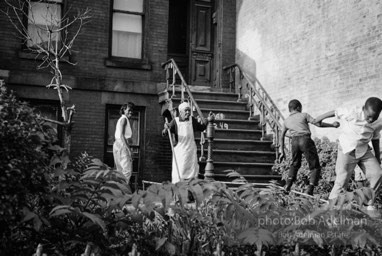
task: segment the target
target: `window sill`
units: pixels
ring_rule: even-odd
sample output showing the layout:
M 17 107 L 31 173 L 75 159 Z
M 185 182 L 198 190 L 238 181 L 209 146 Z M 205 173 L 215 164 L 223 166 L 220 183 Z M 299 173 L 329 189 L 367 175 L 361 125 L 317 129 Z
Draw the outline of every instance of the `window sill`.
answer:
M 152 65 L 147 62 L 149 61 L 142 59 L 138 59 L 122 58 L 114 57 L 110 57 L 105 59 L 105 66 L 109 67 L 120 68 L 132 69 L 145 70 L 150 70 L 152 69 Z
M 18 53 L 18 57 L 22 59 L 37 60 L 42 60 L 43 58 L 43 54 L 39 54 L 26 50 L 19 50 Z M 70 57 L 68 56 L 66 56 L 62 58 L 61 57 L 60 62 L 66 63 L 70 62 Z

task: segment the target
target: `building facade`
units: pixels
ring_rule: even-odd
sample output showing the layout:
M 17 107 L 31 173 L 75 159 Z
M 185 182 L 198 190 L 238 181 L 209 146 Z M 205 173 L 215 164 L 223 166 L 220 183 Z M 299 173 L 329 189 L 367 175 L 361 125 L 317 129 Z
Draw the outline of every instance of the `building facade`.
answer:
M 228 80 L 223 71 L 223 67 L 237 62 L 251 78 L 258 78 L 284 116 L 288 115 L 287 105 L 289 100 L 296 98 L 302 102 L 304 111 L 316 116 L 344 104 L 349 106 L 360 105 L 370 96 L 382 97 L 382 42 L 382 3 L 377 0 L 345 1 L 249 0 L 88 0 L 57 0 L 53 1 L 37 1 L 39 5 L 33 10 L 36 15 L 47 5 L 61 13 L 69 10 L 70 15 L 89 7 L 91 18 L 74 43 L 73 51 L 68 57 L 75 65 L 61 63 L 64 83 L 74 88 L 64 97 L 68 104 L 76 106 L 75 122 L 72 133 L 72 158 L 85 151 L 113 166 L 111 150 L 114 128 L 120 105 L 132 101 L 137 107 L 132 124 L 138 132 L 134 140 L 134 176 L 139 180 L 163 181 L 171 178 L 171 151 L 168 139 L 160 137 L 164 122 L 158 100 L 158 92 L 165 90 L 166 76 L 161 64 L 171 58 L 175 60 L 189 84 L 222 92 L 227 90 Z M 52 77 L 47 69 L 35 69 L 41 61 L 25 49 L 25 42 L 18 37 L 13 26 L 5 15 L 1 13 L 0 76 L 20 97 L 29 101 L 50 117 L 60 117 L 56 91 L 46 88 Z M 312 129 L 314 136 L 327 136 L 333 141 L 339 136 L 335 129 Z M 0 8 L 5 11 L 7 7 L 2 0 Z M 33 30 L 33 24 L 26 24 Z
M 209 0 L 106 0 L 95 1 L 57 0 L 55 1 L 30 1 L 33 6 L 24 16 L 35 17 L 43 17 L 43 12 L 49 7 L 59 17 L 68 12 L 70 17 L 89 8 L 90 21 L 83 26 L 81 33 L 74 42 L 73 50 L 68 57 L 73 64 L 60 63 L 64 83 L 72 88 L 69 93 L 64 95 L 68 106 L 75 105 L 76 109 L 72 134 L 71 155 L 74 157 L 85 151 L 90 155 L 98 158 L 113 166 L 112 148 L 116 120 L 119 116 L 118 111 L 121 105 L 129 101 L 138 106 L 131 125 L 138 131 L 134 139 L 134 176 L 139 180 L 163 181 L 171 179 L 171 151 L 168 140 L 160 135 L 164 122 L 158 101 L 158 92 L 165 90 L 166 76 L 161 64 L 172 58 L 176 60 L 189 84 L 222 90 L 221 85 L 224 79 L 221 75 L 221 69 L 225 62 L 234 62 L 235 28 L 235 1 Z M 6 15 L 0 14 L 1 29 L 0 56 L 0 77 L 5 80 L 8 87 L 16 92 L 18 96 L 36 106 L 49 117 L 60 118 L 58 97 L 56 91 L 46 88 L 52 78 L 49 70 L 35 68 L 42 62 L 37 56 L 27 51 L 26 46 L 30 46 L 18 36 L 14 27 Z M 47 21 L 37 18 L 34 24 L 24 17 L 24 21 L 31 35 L 38 36 L 38 26 L 45 26 Z M 2 0 L 0 8 L 6 11 L 8 7 Z M 16 22 L 16 16 L 10 12 L 11 19 Z

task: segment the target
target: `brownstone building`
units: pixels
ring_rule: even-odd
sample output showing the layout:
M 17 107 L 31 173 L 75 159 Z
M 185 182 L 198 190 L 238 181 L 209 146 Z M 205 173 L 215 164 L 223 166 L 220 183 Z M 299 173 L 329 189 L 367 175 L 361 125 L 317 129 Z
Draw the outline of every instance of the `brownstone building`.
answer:
M 85 151 L 113 166 L 112 145 L 114 137 L 114 128 L 120 105 L 129 101 L 133 102 L 137 106 L 133 126 L 139 131 L 134 139 L 134 170 L 136 178 L 157 181 L 169 180 L 171 176 L 171 151 L 167 138 L 162 138 L 161 133 L 164 123 L 158 99 L 158 92 L 164 90 L 165 72 L 161 64 L 174 57 L 190 85 L 220 88 L 222 78 L 220 72 L 224 62 L 234 62 L 235 28 L 235 1 L 211 0 L 84 0 L 56 0 L 54 1 L 33 1 L 36 7 L 32 9 L 36 17 L 43 8 L 57 8 L 59 15 L 70 9 L 71 14 L 89 8 L 91 17 L 74 44 L 74 50 L 69 57 L 71 62 L 78 63 L 74 66 L 65 63 L 61 64 L 64 82 L 73 88 L 66 96 L 67 104 L 76 106 L 75 122 L 72 132 L 72 156 L 76 156 Z M 16 92 L 18 96 L 29 101 L 40 108 L 42 112 L 52 117 L 59 117 L 59 103 L 56 91 L 46 88 L 52 77 L 48 70 L 37 70 L 38 58 L 26 51 L 22 41 L 16 34 L 14 28 L 5 15 L 1 13 L 0 18 L 1 29 L 0 58 L 0 77 L 4 79 L 8 87 Z M 2 0 L 0 8 L 6 11 L 6 5 Z M 28 24 L 28 31 L 34 24 Z
M 168 140 L 160 135 L 164 123 L 159 101 L 166 84 L 166 73 L 161 64 L 171 58 L 175 60 L 187 82 L 196 92 L 202 89 L 213 93 L 201 96 L 201 104 L 224 114 L 226 122 L 218 122 L 216 137 L 215 169 L 225 170 L 233 162 L 232 168 L 252 176 L 267 174 L 273 162 L 275 152 L 270 149 L 270 142 L 262 140 L 265 131 L 258 131 L 258 123 L 248 121 L 248 106 L 242 102 L 259 95 L 248 89 L 251 83 L 233 84 L 223 67 L 236 63 L 241 66 L 244 76 L 256 84 L 260 82 L 267 93 L 262 92 L 260 96 L 269 98 L 273 109 L 279 109 L 284 116 L 288 115 L 287 104 L 290 99 L 297 98 L 302 102 L 305 111 L 315 116 L 344 104 L 351 105 L 362 104 L 367 97 L 373 96 L 382 97 L 381 73 L 382 61 L 382 2 L 377 0 L 346 1 L 288 0 L 104 0 L 95 1 L 53 0 L 49 1 L 39 1 L 42 6 L 49 4 L 62 11 L 70 6 L 73 12 L 90 8 L 92 18 L 75 42 L 74 51 L 69 57 L 76 66 L 61 63 L 64 82 L 73 88 L 66 97 L 68 104 L 75 104 L 77 111 L 73 130 L 72 155 L 75 156 L 84 151 L 112 165 L 111 147 L 113 139 L 113 130 L 119 106 L 130 100 L 138 106 L 133 125 L 139 132 L 135 140 L 135 152 L 134 171 L 138 180 L 164 181 L 170 179 L 171 153 Z M 21 97 L 30 101 L 51 116 L 59 116 L 56 91 L 45 88 L 52 76 L 47 70 L 35 70 L 39 62 L 34 56 L 24 50 L 23 44 L 5 15 L 0 14 L 0 77 Z M 311 129 L 314 136 L 327 136 L 333 141 L 339 136 L 335 129 Z M 208 100 L 217 99 L 226 109 L 209 104 Z M 230 86 L 239 97 L 239 101 L 228 93 Z M 250 110 L 249 114 L 252 118 L 259 113 Z M 245 158 L 251 162 L 237 161 L 239 157 Z M 6 6 L 2 0 L 0 7 L 3 11 Z

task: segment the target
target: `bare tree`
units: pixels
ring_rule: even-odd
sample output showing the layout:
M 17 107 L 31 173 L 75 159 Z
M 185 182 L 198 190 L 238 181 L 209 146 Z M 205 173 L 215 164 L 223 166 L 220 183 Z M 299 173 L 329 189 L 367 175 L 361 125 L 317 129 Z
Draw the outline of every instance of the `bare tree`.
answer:
M 42 118 L 46 121 L 62 126 L 64 131 L 64 146 L 70 153 L 71 137 L 71 131 L 73 124 L 73 116 L 75 112 L 75 105 L 68 107 L 64 98 L 64 93 L 68 93 L 73 88 L 63 83 L 63 77 L 59 63 L 65 62 L 75 66 L 77 63 L 72 63 L 69 58 L 73 51 L 73 45 L 83 27 L 90 19 L 90 10 L 88 9 L 73 14 L 71 7 L 63 12 L 61 9 L 62 0 L 45 1 L 19 0 L 4 0 L 6 4 L 6 9 L 2 11 L 7 17 L 17 32 L 27 50 L 36 54 L 36 58 L 42 61 L 37 67 L 39 69 L 49 69 L 52 74 L 51 82 L 45 87 L 57 90 L 63 121 Z

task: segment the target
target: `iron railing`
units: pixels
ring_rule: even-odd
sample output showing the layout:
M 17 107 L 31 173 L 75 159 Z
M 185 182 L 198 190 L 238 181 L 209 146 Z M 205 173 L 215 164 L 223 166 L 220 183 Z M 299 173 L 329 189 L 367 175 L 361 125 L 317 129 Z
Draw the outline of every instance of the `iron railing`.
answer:
M 257 114 L 259 115 L 262 134 L 262 139 L 266 139 L 269 130 L 273 135 L 273 145 L 276 150 L 276 160 L 279 156 L 279 142 L 282 129 L 282 123 L 285 119 L 278 108 L 257 78 L 251 79 L 237 63 L 222 68 L 229 74 L 229 86 L 230 90 L 236 92 L 238 95 L 238 101 L 248 101 L 249 111 L 249 119 L 254 119 Z

